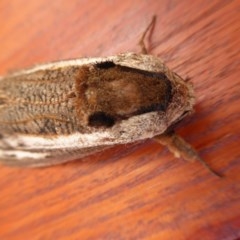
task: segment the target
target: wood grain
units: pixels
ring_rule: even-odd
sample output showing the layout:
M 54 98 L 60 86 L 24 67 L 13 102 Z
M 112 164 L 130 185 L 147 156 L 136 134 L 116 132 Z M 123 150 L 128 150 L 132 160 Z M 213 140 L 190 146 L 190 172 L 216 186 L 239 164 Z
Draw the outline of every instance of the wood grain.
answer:
M 189 1 L 164 0 L 104 1 L 65 0 L 55 1 L 39 0 L 26 2 L 22 0 L 0 1 L 0 49 L 0 75 L 10 70 L 23 68 L 38 63 L 85 56 L 105 56 L 127 51 L 140 51 L 137 42 L 154 13 L 158 16 L 157 23 L 150 42 L 151 53 L 160 57 L 181 76 L 190 77 L 195 87 L 197 98 L 196 113 L 178 126 L 177 131 L 197 149 L 202 157 L 217 171 L 224 175 L 223 179 L 214 178 L 200 163 L 190 163 L 176 159 L 164 148 L 151 140 L 142 143 L 116 147 L 86 159 L 50 168 L 34 169 L 22 169 L 0 166 L 0 239 L 6 240 L 29 239 L 146 239 L 179 239 L 231 240 L 240 238 L 240 108 L 239 78 L 240 72 L 240 2 L 237 0 Z

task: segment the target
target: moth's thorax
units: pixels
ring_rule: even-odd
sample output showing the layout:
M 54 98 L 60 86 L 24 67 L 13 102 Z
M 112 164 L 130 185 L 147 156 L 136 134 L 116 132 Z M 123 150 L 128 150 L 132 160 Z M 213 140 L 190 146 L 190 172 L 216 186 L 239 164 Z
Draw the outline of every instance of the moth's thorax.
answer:
M 157 73 L 126 67 L 109 62 L 108 64 L 100 64 L 85 66 L 81 67 L 76 83 L 78 96 L 77 109 L 78 109 L 80 118 L 85 120 L 86 124 L 93 127 L 112 127 L 116 122 L 149 112 L 160 111 L 166 111 L 172 97 L 172 88 L 171 83 L 164 73 Z

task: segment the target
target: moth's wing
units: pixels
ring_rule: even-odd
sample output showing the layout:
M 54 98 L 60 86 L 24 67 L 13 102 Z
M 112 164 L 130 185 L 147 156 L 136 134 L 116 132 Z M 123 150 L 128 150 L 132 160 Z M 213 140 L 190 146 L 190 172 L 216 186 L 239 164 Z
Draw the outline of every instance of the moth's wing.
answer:
M 112 146 L 98 146 L 96 147 L 88 147 L 80 149 L 32 149 L 28 150 L 20 149 L 0 149 L 0 162 L 4 164 L 9 166 L 24 167 L 42 167 L 55 165 L 70 161 L 79 159 L 88 156 L 106 149 Z M 0 145 L 1 147 L 1 140 Z

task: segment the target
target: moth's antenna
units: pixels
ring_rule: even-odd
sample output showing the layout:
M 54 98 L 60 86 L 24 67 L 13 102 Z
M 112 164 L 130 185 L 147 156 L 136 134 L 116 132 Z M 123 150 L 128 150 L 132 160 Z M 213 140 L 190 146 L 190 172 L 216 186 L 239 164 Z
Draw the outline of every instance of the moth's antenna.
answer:
M 149 31 L 150 35 L 150 37 L 152 33 L 156 23 L 156 16 L 155 14 L 152 18 L 151 22 L 149 24 L 143 33 L 141 38 L 140 39 L 139 44 L 141 48 L 141 53 L 143 54 L 147 54 L 148 52 L 146 46 L 144 42 L 146 36 Z
M 158 142 L 165 146 L 167 146 L 170 151 L 178 158 L 181 157 L 188 161 L 192 161 L 196 160 L 200 162 L 215 176 L 222 178 L 223 176 L 216 172 L 201 158 L 193 147 L 189 144 L 181 137 L 174 132 L 171 132 L 171 133 L 160 135 L 155 137 L 154 139 Z

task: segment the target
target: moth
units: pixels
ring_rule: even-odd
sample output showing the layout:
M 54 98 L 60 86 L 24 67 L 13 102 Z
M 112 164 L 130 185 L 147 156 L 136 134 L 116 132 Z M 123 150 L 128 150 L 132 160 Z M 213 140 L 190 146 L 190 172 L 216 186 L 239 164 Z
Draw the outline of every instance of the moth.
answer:
M 182 157 L 188 160 L 199 160 L 205 164 L 194 149 L 179 136 L 174 133 L 173 126 L 185 117 L 193 112 L 193 107 L 195 100 L 193 88 L 191 84 L 172 71 L 157 57 L 147 54 L 144 40 L 147 33 L 154 25 L 156 19 L 155 16 L 143 34 L 140 43 L 142 47 L 142 53 L 124 53 L 113 56 L 97 58 L 85 58 L 62 61 L 39 65 L 29 69 L 19 71 L 0 78 L 0 161 L 5 164 L 15 166 L 39 167 L 57 164 L 80 158 L 99 151 L 117 144 L 125 144 L 146 139 L 153 138 L 167 147 L 178 157 Z

